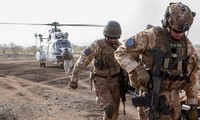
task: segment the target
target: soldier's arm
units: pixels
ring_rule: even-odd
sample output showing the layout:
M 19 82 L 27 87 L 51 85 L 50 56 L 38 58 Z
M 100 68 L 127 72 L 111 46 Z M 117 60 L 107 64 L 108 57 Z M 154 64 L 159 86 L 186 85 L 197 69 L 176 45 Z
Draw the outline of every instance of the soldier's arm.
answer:
M 197 58 L 197 55 L 193 55 L 189 58 L 189 62 L 188 69 L 189 73 L 192 72 L 190 78 L 189 77 L 190 82 L 188 86 L 189 87 L 186 87 L 187 103 L 190 105 L 196 105 L 198 104 L 198 100 L 197 98 L 199 85 L 198 84 L 198 77 L 199 73 L 198 75 L 199 68 L 195 59 Z M 193 68 L 193 72 L 192 70 Z
M 122 68 L 127 70 L 128 74 L 129 73 L 135 69 L 139 64 L 138 61 L 137 63 L 140 54 L 141 54 L 148 49 L 153 48 L 155 45 L 155 35 L 150 32 L 144 31 L 143 31 L 125 40 L 124 44 L 119 47 L 116 51 L 115 53 L 115 57 L 118 62 Z
M 95 55 L 99 50 L 100 49 L 97 43 L 95 42 L 93 42 L 89 47 L 84 50 L 82 54 L 77 61 L 74 66 L 72 73 L 72 77 L 73 81 L 78 81 L 79 74 L 83 71 L 85 67 L 89 65 L 94 58 Z

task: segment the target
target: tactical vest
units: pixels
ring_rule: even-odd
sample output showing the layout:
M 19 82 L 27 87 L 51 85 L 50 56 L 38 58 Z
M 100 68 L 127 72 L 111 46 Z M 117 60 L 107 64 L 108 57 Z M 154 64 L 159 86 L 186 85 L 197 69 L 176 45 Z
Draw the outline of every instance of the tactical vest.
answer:
M 73 53 L 64 51 L 64 52 L 61 53 L 62 59 L 65 60 L 72 60 L 73 58 Z
M 114 54 L 115 50 L 120 46 L 118 45 L 114 46 L 110 46 L 106 41 L 105 39 L 100 39 L 102 40 L 97 40 L 97 42 L 100 48 L 101 48 L 100 52 L 96 55 L 95 54 L 94 65 L 94 74 L 104 77 L 113 77 L 119 73 L 120 71 L 120 67 L 114 56 Z
M 186 64 L 187 60 L 187 45 L 186 41 L 187 39 L 186 37 L 179 41 L 175 41 L 170 38 L 170 34 L 167 30 L 167 29 L 159 27 L 154 27 L 154 32 L 156 35 L 156 47 L 160 49 L 164 53 L 163 64 L 161 71 L 161 77 L 163 77 L 163 87 L 162 87 L 164 90 L 181 89 L 183 88 L 186 81 L 184 80 L 182 80 L 184 74 L 188 73 L 187 72 Z M 153 65 L 153 59 L 150 52 L 146 52 L 143 56 L 143 59 L 147 68 L 149 67 L 150 69 Z

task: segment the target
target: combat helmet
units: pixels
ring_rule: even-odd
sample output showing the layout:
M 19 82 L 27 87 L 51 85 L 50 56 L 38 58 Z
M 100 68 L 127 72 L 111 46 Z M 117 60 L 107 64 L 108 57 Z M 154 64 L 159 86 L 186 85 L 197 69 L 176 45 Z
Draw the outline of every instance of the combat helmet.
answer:
M 177 31 L 188 31 L 190 28 L 193 22 L 193 18 L 195 17 L 196 13 L 191 11 L 189 7 L 186 5 L 181 3 L 181 2 L 178 2 L 174 3 L 170 3 L 165 13 L 164 18 L 162 21 L 163 27 L 168 27 L 173 29 Z
M 105 27 L 103 31 L 104 36 L 106 37 L 107 36 L 115 38 L 120 38 L 120 37 L 122 33 L 121 27 L 119 23 L 115 21 L 109 21 Z

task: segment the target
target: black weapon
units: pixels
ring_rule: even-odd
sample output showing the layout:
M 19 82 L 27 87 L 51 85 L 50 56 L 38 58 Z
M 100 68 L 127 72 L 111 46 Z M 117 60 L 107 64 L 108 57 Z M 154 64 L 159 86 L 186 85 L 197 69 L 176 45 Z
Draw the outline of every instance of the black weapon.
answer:
M 168 105 L 166 104 L 166 100 L 167 100 L 166 96 L 162 95 L 160 95 L 160 91 L 162 88 L 162 83 L 163 79 L 161 77 L 161 69 L 163 61 L 163 54 L 161 50 L 157 49 L 153 49 L 152 51 L 152 55 L 154 60 L 154 67 L 152 71 L 152 80 L 153 84 L 152 87 L 152 91 L 150 91 L 144 96 L 142 96 L 138 97 L 138 95 L 130 94 L 135 92 L 128 90 L 127 89 L 128 94 L 132 96 L 132 104 L 136 106 L 137 107 L 141 106 L 144 107 L 149 107 L 149 119 L 152 120 L 158 120 L 159 118 L 159 113 L 161 113 L 165 115 L 169 115 L 170 113 L 169 108 L 168 110 Z M 189 79 L 190 76 L 195 67 L 194 66 L 189 75 L 184 75 L 181 80 L 183 79 L 187 81 L 185 82 L 188 83 Z M 171 76 L 170 79 L 175 80 L 181 77 L 178 75 L 176 76 L 172 76 L 169 74 Z M 182 106 L 182 111 L 181 115 L 187 115 L 184 113 L 184 109 Z M 198 110 L 198 113 L 200 113 L 200 107 Z M 168 74 L 167 76 L 169 77 Z
M 120 96 L 123 104 L 124 110 L 124 116 L 126 114 L 125 109 L 126 94 L 127 90 L 128 82 L 129 81 L 128 74 L 126 71 L 121 68 L 120 69 L 119 81 L 120 87 Z
M 139 96 L 141 95 L 137 94 L 135 90 L 132 86 L 128 85 L 126 94 L 132 98 L 132 105 L 136 106 L 137 107 L 149 107 L 150 109 L 151 105 L 151 96 L 152 98 L 151 94 L 148 94 L 144 96 Z M 166 97 L 162 96 L 160 96 L 159 99 L 158 110 L 164 113 L 169 113 L 169 111 L 166 104 L 165 105 Z M 180 120 L 187 120 L 187 114 L 190 109 L 190 106 L 186 104 L 182 104 L 181 107 L 181 111 Z M 200 120 L 200 107 L 197 108 L 199 118 Z
M 94 77 L 93 68 L 90 72 L 90 83 L 91 81 L 90 85 L 91 91 L 92 89 L 93 81 Z
M 150 107 L 151 105 L 151 96 L 152 95 L 148 94 L 144 96 L 140 96 L 133 87 L 128 84 L 127 87 L 126 94 L 132 98 L 132 105 L 136 106 L 137 107 L 142 106 L 146 107 Z
M 152 54 L 154 63 L 154 67 L 152 73 L 153 90 L 152 91 L 151 103 L 149 115 L 149 119 L 151 120 L 155 120 L 159 119 L 158 109 L 160 96 L 160 92 L 162 81 L 162 79 L 160 75 L 160 70 L 162 66 L 163 62 L 163 54 L 161 50 L 157 49 L 153 49 L 151 50 Z
M 151 50 L 154 61 L 154 67 L 153 67 L 151 75 L 152 75 L 152 90 L 144 96 L 138 97 L 133 97 L 132 100 L 132 104 L 136 106 L 145 106 L 150 108 L 149 115 L 149 119 L 152 120 L 158 120 L 159 118 L 159 112 L 161 112 L 163 114 L 167 115 L 169 114 L 168 105 L 166 105 L 166 100 L 168 99 L 164 96 L 161 96 L 160 93 L 162 83 L 162 79 L 160 75 L 160 70 L 162 66 L 163 62 L 163 54 L 161 50 L 157 49 L 153 49 Z
M 160 76 L 160 70 L 162 66 L 163 60 L 163 54 L 161 50 L 157 49 L 153 49 L 151 50 L 154 61 L 154 67 L 152 73 L 153 89 L 150 93 L 143 97 L 133 97 L 132 100 L 132 104 L 136 106 L 146 106 L 150 108 L 150 110 L 149 114 L 150 120 L 157 120 L 159 117 L 158 110 L 164 114 L 169 114 L 169 112 L 166 104 L 163 105 L 164 102 L 165 104 L 166 98 L 165 96 L 160 96 L 160 91 L 162 80 L 162 79 Z M 135 89 L 128 85 L 128 75 L 127 77 L 124 73 L 124 70 L 121 68 L 119 80 L 120 86 L 120 96 L 122 99 L 122 100 L 124 107 L 124 115 L 125 113 L 125 104 L 126 98 L 125 94 L 127 93 L 132 95 L 135 96 L 139 96 L 133 92 L 131 92 Z

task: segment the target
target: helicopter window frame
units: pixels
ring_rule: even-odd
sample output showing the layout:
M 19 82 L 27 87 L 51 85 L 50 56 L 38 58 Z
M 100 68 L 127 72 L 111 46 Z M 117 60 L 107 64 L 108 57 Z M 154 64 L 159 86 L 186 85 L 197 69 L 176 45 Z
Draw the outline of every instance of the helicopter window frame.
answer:
M 71 42 L 68 40 L 62 40 L 64 41 L 60 41 L 61 46 L 67 48 L 72 48 Z
M 53 48 L 55 49 L 62 48 L 61 44 L 59 43 L 61 42 L 55 41 L 57 42 L 53 43 Z

